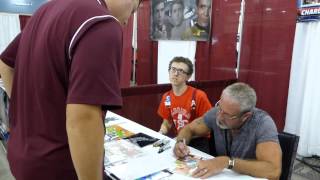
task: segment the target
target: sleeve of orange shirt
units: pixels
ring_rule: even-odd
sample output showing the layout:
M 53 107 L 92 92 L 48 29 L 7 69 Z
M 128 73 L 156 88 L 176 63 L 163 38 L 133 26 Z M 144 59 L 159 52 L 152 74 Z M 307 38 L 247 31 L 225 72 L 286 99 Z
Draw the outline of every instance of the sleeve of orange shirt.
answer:
M 169 119 L 170 115 L 170 111 L 169 113 L 170 110 L 167 108 L 166 107 L 164 103 L 167 95 L 169 93 L 164 93 L 162 97 L 161 101 L 158 108 L 158 114 L 161 118 L 162 116 L 162 119 Z
M 197 91 L 196 98 L 196 117 L 199 117 L 203 115 L 212 108 L 212 106 L 205 92 L 201 90 L 198 89 Z

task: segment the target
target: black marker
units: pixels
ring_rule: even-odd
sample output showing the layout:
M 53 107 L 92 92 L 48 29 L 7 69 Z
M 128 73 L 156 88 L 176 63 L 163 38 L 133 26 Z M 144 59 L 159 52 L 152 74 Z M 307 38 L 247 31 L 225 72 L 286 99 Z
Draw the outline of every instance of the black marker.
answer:
M 159 153 L 161 153 L 166 150 L 172 147 L 170 146 L 164 146 L 160 148 L 158 152 Z
M 117 175 L 112 174 L 114 173 L 106 172 L 107 176 L 108 176 L 113 180 L 119 180 L 121 179 L 116 176 Z

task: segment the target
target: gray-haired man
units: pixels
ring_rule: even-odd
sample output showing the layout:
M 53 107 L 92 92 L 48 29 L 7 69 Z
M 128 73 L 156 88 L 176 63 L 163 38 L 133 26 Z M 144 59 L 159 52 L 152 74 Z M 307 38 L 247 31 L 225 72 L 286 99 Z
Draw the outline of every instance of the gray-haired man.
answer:
M 224 89 L 220 98 L 215 107 L 210 110 L 202 117 L 198 118 L 181 130 L 177 137 L 177 142 L 173 151 L 177 157 L 181 158 L 189 154 L 189 150 L 185 143 L 189 141 L 192 136 L 200 136 L 209 132 L 213 131 L 216 150 L 217 157 L 209 160 L 199 161 L 197 168 L 193 173 L 194 177 L 206 178 L 220 172 L 225 168 L 231 169 L 239 173 L 259 177 L 270 179 L 279 179 L 281 172 L 281 165 L 282 153 L 279 143 L 277 129 L 271 117 L 264 111 L 255 107 L 256 103 L 256 93 L 250 86 L 244 83 L 236 83 L 229 86 Z

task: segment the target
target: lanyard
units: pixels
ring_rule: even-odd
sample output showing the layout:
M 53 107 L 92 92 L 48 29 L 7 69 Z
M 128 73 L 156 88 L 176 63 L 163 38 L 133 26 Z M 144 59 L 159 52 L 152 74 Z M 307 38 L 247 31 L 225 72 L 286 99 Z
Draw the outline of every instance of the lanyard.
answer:
M 228 157 L 231 157 L 231 152 L 232 140 L 232 136 L 230 139 L 230 144 L 229 146 L 228 135 L 228 131 L 226 128 L 224 131 L 225 137 L 225 141 L 226 145 L 225 143 L 225 149 Z

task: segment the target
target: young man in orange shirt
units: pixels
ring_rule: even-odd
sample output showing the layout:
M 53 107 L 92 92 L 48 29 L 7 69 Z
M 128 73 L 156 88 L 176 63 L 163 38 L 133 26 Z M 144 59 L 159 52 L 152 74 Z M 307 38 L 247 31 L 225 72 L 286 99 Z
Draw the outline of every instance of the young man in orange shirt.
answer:
M 203 91 L 187 85 L 187 82 L 190 78 L 193 72 L 193 65 L 191 61 L 187 58 L 181 57 L 174 57 L 169 64 L 169 76 L 172 87 L 172 89 L 164 94 L 158 109 L 158 114 L 162 117 L 163 121 L 160 128 L 159 132 L 163 134 L 167 134 L 171 128 L 174 128 L 175 136 L 186 125 L 192 122 L 196 118 L 201 116 L 209 110 L 212 106 L 206 95 Z

